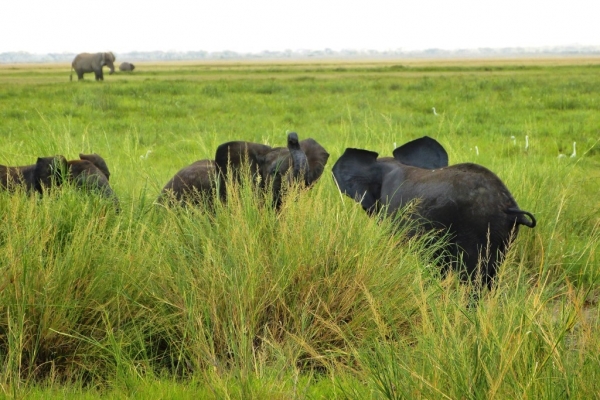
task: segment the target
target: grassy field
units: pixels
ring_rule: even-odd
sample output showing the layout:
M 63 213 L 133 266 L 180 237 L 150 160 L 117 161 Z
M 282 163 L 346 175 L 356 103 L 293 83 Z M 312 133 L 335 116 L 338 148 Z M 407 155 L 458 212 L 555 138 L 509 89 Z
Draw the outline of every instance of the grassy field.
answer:
M 583 59 L 471 60 L 371 62 L 201 63 L 137 64 L 132 74 L 116 73 L 98 84 L 89 73 L 84 82 L 70 82 L 68 65 L 0 65 L 0 165 L 32 165 L 39 156 L 62 154 L 69 160 L 93 151 L 105 157 L 111 172 L 111 185 L 121 202 L 119 214 L 109 201 L 68 188 L 43 198 L 0 192 L 0 396 L 39 398 L 326 398 L 556 398 L 597 399 L 600 392 L 600 199 L 600 58 Z M 425 134 L 435 138 L 449 151 L 450 163 L 475 162 L 490 168 L 505 182 L 521 208 L 534 213 L 539 223 L 534 230 L 523 228 L 500 270 L 498 285 L 482 297 L 477 307 L 469 307 L 469 290 L 452 275 L 442 279 L 424 243 L 395 231 L 389 222 L 370 219 L 351 199 L 339 194 L 329 172 L 346 147 L 365 148 L 389 157 L 394 147 Z M 279 214 L 263 206 L 261 197 L 244 186 L 210 215 L 201 208 L 169 209 L 153 203 L 164 185 L 179 169 L 199 159 L 213 158 L 218 144 L 238 139 L 284 147 L 287 130 L 318 140 L 331 155 L 324 174 L 312 190 L 289 196 Z

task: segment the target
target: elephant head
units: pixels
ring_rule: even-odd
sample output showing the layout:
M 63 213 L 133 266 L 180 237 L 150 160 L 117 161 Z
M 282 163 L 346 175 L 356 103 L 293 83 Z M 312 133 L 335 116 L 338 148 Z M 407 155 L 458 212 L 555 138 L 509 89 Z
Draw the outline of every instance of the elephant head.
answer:
M 221 176 L 221 187 L 225 188 L 227 175 L 233 174 L 237 180 L 243 171 L 243 165 L 247 164 L 253 177 L 254 182 L 259 175 L 259 187 L 265 188 L 272 184 L 274 205 L 278 208 L 281 204 L 281 196 L 284 183 L 299 182 L 308 187 L 318 180 L 322 173 L 329 157 L 329 153 L 318 143 L 313 139 L 307 139 L 299 141 L 297 133 L 291 131 L 288 135 L 286 148 L 273 148 L 269 146 L 255 143 L 239 141 L 230 142 L 220 145 L 216 151 L 215 162 Z
M 108 66 L 110 70 L 109 75 L 112 75 L 115 71 L 114 63 L 116 60 L 116 58 L 112 52 L 105 52 L 100 54 L 102 54 L 102 65 L 104 66 Z
M 110 70 L 109 74 L 113 74 L 115 69 L 114 64 L 116 58 L 112 52 L 106 52 L 102 53 L 80 53 L 73 59 L 70 79 L 72 80 L 72 71 L 76 72 L 79 80 L 82 80 L 84 73 L 94 72 L 96 80 L 103 80 L 103 74 L 102 70 L 103 66 L 108 66 Z
M 427 230 L 449 238 L 447 264 L 461 272 L 463 279 L 469 278 L 478 285 L 484 284 L 491 288 L 497 269 L 510 243 L 517 233 L 519 224 L 534 228 L 537 222 L 531 213 L 521 210 L 507 188 L 495 174 L 482 166 L 469 163 L 449 166 L 446 152 L 438 142 L 426 136 L 408 143 L 394 151 L 394 158 L 378 158 L 378 154 L 372 151 L 348 148 L 333 167 L 333 175 L 341 192 L 353 198 L 369 213 L 377 213 L 383 208 L 389 217 L 411 203 L 415 204 L 409 217 L 419 224 L 413 234 Z
M 98 191 L 104 196 L 117 199 L 109 184 L 110 173 L 106 164 L 103 158 L 97 154 L 79 154 L 80 160 L 72 160 L 67 162 L 68 180 L 76 185 L 76 186 L 86 190 Z

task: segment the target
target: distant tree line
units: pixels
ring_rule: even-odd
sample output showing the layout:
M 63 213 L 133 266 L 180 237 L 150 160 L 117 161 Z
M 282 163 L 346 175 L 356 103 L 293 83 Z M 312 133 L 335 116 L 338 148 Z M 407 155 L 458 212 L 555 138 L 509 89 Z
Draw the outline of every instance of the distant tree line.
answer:
M 381 51 L 377 50 L 358 50 L 354 49 L 334 50 L 328 48 L 320 50 L 299 50 L 265 51 L 258 53 L 243 53 L 232 51 L 209 52 L 205 51 L 190 51 L 186 52 L 162 51 L 115 53 L 118 59 L 133 61 L 171 61 L 204 60 L 281 59 L 340 58 L 439 58 L 466 57 L 528 56 L 559 55 L 583 56 L 594 55 L 600 55 L 600 46 L 558 46 L 556 47 L 526 48 L 518 47 L 465 49 L 449 50 L 439 49 L 411 50 L 411 51 L 400 49 Z M 71 62 L 77 53 L 58 53 L 36 54 L 25 52 L 6 52 L 0 54 L 0 63 L 48 63 Z

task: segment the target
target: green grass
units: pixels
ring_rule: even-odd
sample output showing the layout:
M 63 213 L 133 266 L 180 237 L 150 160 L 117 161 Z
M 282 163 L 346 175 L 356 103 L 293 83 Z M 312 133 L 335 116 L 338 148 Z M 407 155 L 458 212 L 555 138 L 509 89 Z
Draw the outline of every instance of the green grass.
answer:
M 444 63 L 139 64 L 133 74 L 105 75 L 105 82 L 69 82 L 67 66 L 0 67 L 0 164 L 31 165 L 38 156 L 61 154 L 72 160 L 81 152 L 102 154 L 111 170 L 111 184 L 122 205 L 117 214 L 111 202 L 67 187 L 43 198 L 0 192 L 0 394 L 17 397 L 207 398 L 595 398 L 600 391 L 599 323 L 600 173 L 600 64 L 593 59 L 558 63 L 525 61 Z M 534 230 L 523 228 L 501 268 L 497 287 L 483 296 L 478 307 L 469 307 L 469 290 L 452 275 L 442 280 L 430 254 L 420 240 L 408 239 L 389 222 L 371 219 L 349 198 L 339 195 L 329 171 L 346 147 L 366 148 L 388 157 L 396 145 L 424 135 L 435 137 L 448 151 L 451 163 L 476 162 L 499 174 L 522 208 L 535 214 L 539 224 Z M 162 188 L 177 170 L 199 159 L 212 158 L 219 143 L 241 139 L 283 147 L 287 129 L 317 140 L 332 154 L 322 179 L 308 192 L 292 192 L 279 213 L 261 205 L 266 201 L 244 184 L 211 214 L 201 208 L 169 209 L 153 203 Z M 577 141 L 577 157 L 570 159 L 572 141 Z

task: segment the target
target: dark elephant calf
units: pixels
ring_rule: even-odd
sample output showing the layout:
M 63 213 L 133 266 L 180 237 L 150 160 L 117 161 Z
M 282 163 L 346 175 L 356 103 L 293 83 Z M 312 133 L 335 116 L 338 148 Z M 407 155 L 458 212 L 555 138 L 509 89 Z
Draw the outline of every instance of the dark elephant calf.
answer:
M 36 192 L 43 194 L 45 189 L 59 186 L 66 181 L 74 183 L 78 187 L 90 190 L 97 190 L 105 196 L 113 199 L 117 203 L 117 199 L 109 184 L 110 172 L 103 158 L 97 154 L 79 154 L 80 159 L 68 161 L 61 155 L 38 158 L 36 164 L 30 165 L 13 167 L 0 165 L 0 188 L 12 190 L 20 186 L 29 192 Z

